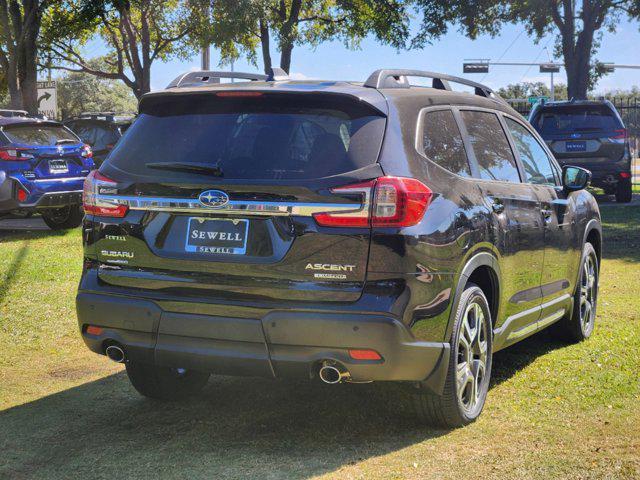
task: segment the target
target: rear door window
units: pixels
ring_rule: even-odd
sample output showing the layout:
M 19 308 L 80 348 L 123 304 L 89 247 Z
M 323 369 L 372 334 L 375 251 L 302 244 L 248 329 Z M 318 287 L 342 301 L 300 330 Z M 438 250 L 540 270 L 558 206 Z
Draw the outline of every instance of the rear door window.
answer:
M 425 156 L 442 167 L 455 174 L 467 177 L 471 176 L 470 169 L 462 137 L 452 111 L 450 110 L 427 111 L 423 117 L 422 123 L 423 127 L 422 145 Z
M 155 97 L 142 105 L 141 113 L 113 150 L 108 160 L 110 164 L 122 170 L 143 175 L 164 175 L 157 170 L 146 168 L 146 163 L 171 162 L 210 164 L 221 169 L 224 178 L 241 179 L 302 179 L 319 178 L 353 171 L 376 162 L 384 132 L 385 118 L 368 106 L 351 101 L 312 95 L 268 95 L 246 98 L 217 97 L 211 94 L 178 96 L 170 98 Z
M 583 133 L 602 131 L 611 131 L 623 128 L 621 123 L 612 110 L 605 106 L 595 105 L 569 105 L 567 106 L 557 107 L 542 109 L 533 122 L 534 127 L 543 135 L 552 135 L 572 133 L 576 132 Z
M 524 168 L 524 180 L 529 183 L 548 185 L 555 185 L 556 183 L 554 172 L 551 161 L 544 149 L 532 134 L 523 126 L 517 122 L 509 118 L 505 118 L 506 123 L 510 131 L 519 154 L 520 160 Z
M 469 141 L 472 147 L 478 166 L 480 177 L 484 179 L 518 183 L 520 179 L 514 156 L 508 140 L 496 114 L 490 112 L 469 110 L 463 110 L 461 114 L 469 136 Z

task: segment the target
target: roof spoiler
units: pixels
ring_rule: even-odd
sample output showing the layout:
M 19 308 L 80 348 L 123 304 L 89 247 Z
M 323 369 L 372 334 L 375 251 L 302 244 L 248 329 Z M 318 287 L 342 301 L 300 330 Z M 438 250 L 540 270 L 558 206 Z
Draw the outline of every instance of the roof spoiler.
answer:
M 166 89 L 200 86 L 215 84 L 220 83 L 220 79 L 237 79 L 253 81 L 285 81 L 289 79 L 288 74 L 283 69 L 276 67 L 272 67 L 269 75 L 253 73 L 236 72 L 214 71 L 196 71 L 184 73 L 177 77 L 167 85 Z
M 452 90 L 449 83 L 455 83 L 467 86 L 474 87 L 474 94 L 499 101 L 503 103 L 508 103 L 498 95 L 488 86 L 469 80 L 459 77 L 434 72 L 408 69 L 380 69 L 373 72 L 364 83 L 365 87 L 378 89 L 387 88 L 410 88 L 411 86 L 407 77 L 419 77 L 432 79 L 432 88 L 450 91 Z

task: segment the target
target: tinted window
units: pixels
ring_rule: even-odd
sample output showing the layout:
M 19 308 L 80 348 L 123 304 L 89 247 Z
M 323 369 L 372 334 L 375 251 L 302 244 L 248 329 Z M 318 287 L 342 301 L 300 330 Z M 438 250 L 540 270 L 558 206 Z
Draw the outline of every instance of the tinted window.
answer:
M 107 161 L 122 170 L 147 175 L 164 175 L 157 170 L 145 168 L 146 163 L 166 161 L 208 163 L 220 167 L 225 178 L 250 179 L 295 179 L 316 178 L 348 172 L 376 162 L 383 134 L 385 120 L 361 104 L 333 99 L 311 97 L 279 95 L 245 98 L 216 98 L 184 95 L 171 98 L 153 97 L 143 104 L 141 114 L 114 148 Z
M 522 163 L 524 167 L 524 174 L 526 182 L 537 184 L 555 184 L 554 172 L 550 160 L 542 146 L 528 130 L 520 124 L 512 119 L 506 118 L 506 122 L 511 133 Z
M 462 176 L 470 176 L 470 170 L 462 138 L 452 111 L 448 110 L 442 110 L 426 113 L 423 118 L 423 144 L 424 154 L 430 159 L 444 168 L 452 172 Z
M 113 147 L 118 140 L 120 136 L 115 127 L 108 125 L 104 125 L 88 122 L 76 122 L 68 125 L 83 141 L 91 146 L 95 150 L 102 150 Z
M 533 122 L 534 127 L 542 134 L 559 134 L 575 132 L 606 131 L 610 131 L 623 128 L 618 119 L 608 107 L 595 105 L 593 106 L 586 106 L 574 105 L 572 106 L 555 107 L 546 109 L 544 107 Z
M 519 175 L 509 143 L 497 116 L 493 113 L 476 111 L 461 111 L 478 165 L 481 178 L 491 180 L 496 180 L 512 182 L 520 182 Z
M 80 143 L 79 139 L 68 130 L 61 126 L 56 125 L 36 124 L 18 124 L 5 126 L 3 130 L 4 134 L 11 143 L 32 145 L 37 146 L 52 146 L 61 141 L 68 141 L 76 143 Z

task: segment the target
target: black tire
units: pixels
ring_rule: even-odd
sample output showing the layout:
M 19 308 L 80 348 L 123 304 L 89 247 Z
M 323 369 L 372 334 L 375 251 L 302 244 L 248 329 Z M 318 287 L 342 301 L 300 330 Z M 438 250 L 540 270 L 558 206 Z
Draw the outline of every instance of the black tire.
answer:
M 632 198 L 632 186 L 631 179 L 622 179 L 618 182 L 617 186 L 616 193 L 615 191 L 616 202 L 621 203 L 627 203 L 631 202 Z
M 583 341 L 590 337 L 595 326 L 599 276 L 599 266 L 596 252 L 591 243 L 584 244 L 580 267 L 580 271 L 574 295 L 573 308 L 569 315 L 563 318 L 560 323 L 561 331 L 565 340 L 575 343 Z M 587 277 L 592 274 L 593 280 Z M 588 309 L 589 318 L 586 317 Z M 588 275 L 587 272 L 593 272 Z
M 208 373 L 199 372 L 191 370 L 176 369 L 137 362 L 128 361 L 126 364 L 126 369 L 130 382 L 138 392 L 144 396 L 155 399 L 164 400 L 179 400 L 187 398 L 196 394 L 206 385 L 209 377 Z
M 71 205 L 69 206 L 58 209 L 44 210 L 41 214 L 44 221 L 51 230 L 64 230 L 76 228 L 81 225 L 84 215 L 82 207 L 77 205 Z
M 462 294 L 454 319 L 452 336 L 450 341 L 451 349 L 444 390 L 441 396 L 433 394 L 419 387 L 412 387 L 413 391 L 408 394 L 415 414 L 420 421 L 436 426 L 448 428 L 455 428 L 467 425 L 476 420 L 482 411 L 488 391 L 490 379 L 492 359 L 492 326 L 491 315 L 486 297 L 481 289 L 477 285 L 469 283 Z M 486 350 L 484 367 L 481 380 L 476 381 L 478 394 L 474 399 L 468 398 L 465 403 L 465 392 L 470 388 L 467 382 L 461 396 L 458 393 L 457 382 L 458 366 L 464 364 L 466 359 L 473 358 L 472 363 L 481 360 L 470 349 L 467 353 L 461 347 L 461 335 L 464 335 L 463 329 L 471 318 L 469 309 L 475 309 L 476 305 L 482 313 L 482 319 L 475 325 L 481 325 L 482 330 L 478 331 L 478 338 L 484 342 Z M 471 369 L 467 372 L 475 377 Z M 478 367 L 476 374 L 481 373 Z

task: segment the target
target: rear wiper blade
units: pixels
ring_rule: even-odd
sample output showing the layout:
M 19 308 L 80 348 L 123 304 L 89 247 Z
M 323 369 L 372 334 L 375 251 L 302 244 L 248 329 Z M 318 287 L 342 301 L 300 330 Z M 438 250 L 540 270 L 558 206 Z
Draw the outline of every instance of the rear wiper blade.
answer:
M 223 177 L 223 172 L 219 167 L 209 164 L 189 162 L 159 162 L 155 163 L 147 163 L 146 166 L 148 168 L 162 170 L 177 171 L 200 174 L 210 175 L 219 177 Z
M 55 144 L 57 145 L 68 144 L 74 144 L 79 143 L 78 141 L 70 139 L 59 139 L 61 140 L 57 140 Z

